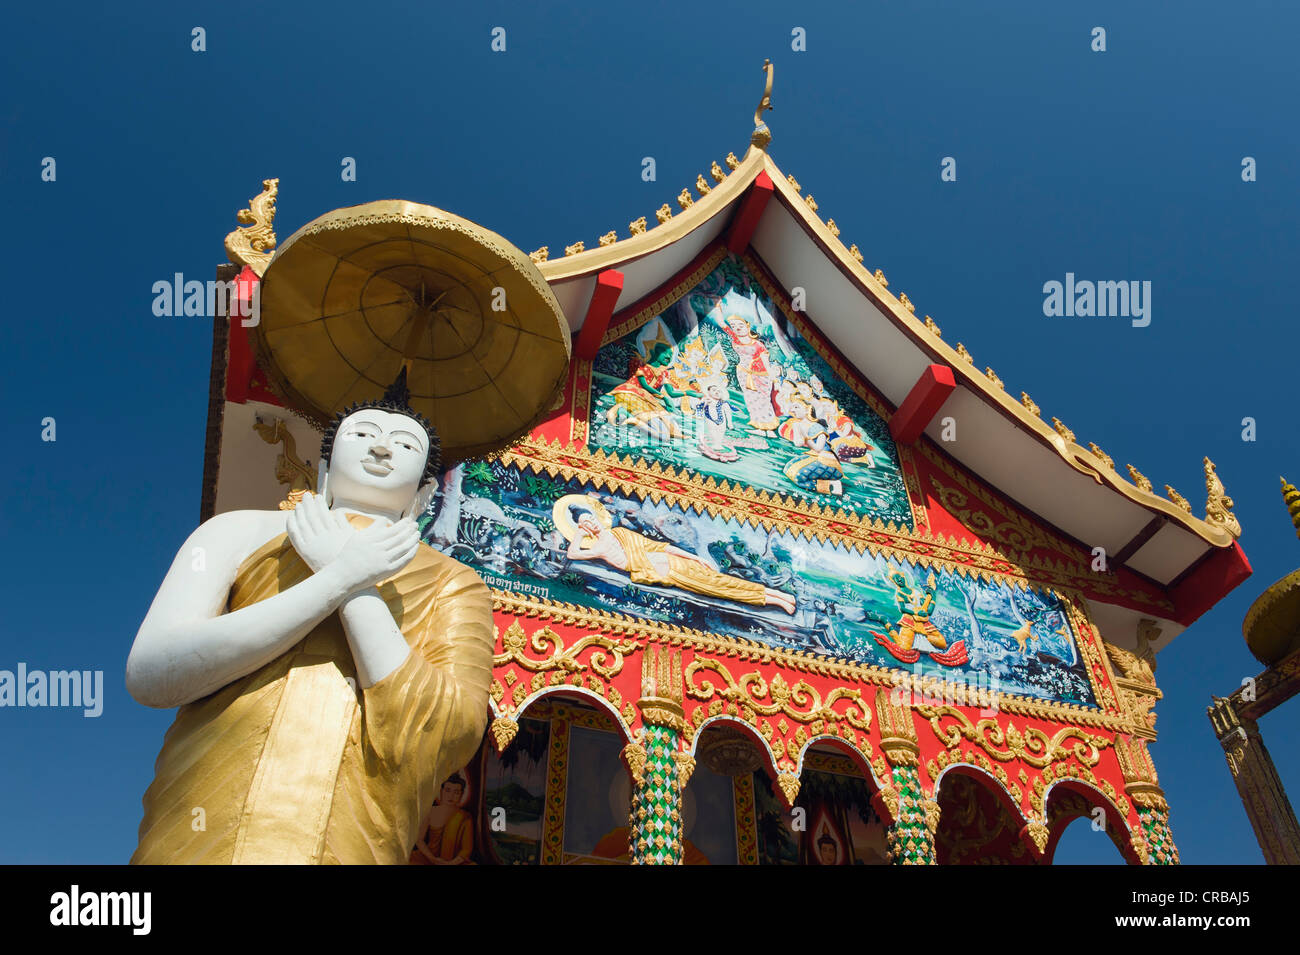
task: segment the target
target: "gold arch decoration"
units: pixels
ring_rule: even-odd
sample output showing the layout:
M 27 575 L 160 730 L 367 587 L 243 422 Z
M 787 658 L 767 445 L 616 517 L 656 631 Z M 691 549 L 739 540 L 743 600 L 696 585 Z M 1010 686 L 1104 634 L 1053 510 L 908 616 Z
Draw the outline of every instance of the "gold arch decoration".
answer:
M 993 759 L 1003 762 L 1018 760 L 1036 767 L 1044 767 L 1056 760 L 1072 756 L 1085 766 L 1095 766 L 1100 758 L 1100 750 L 1111 746 L 1111 740 L 1072 726 L 1062 727 L 1050 737 L 1040 729 L 1026 725 L 1022 731 L 1009 719 L 1004 728 L 996 718 L 986 718 L 973 723 L 961 710 L 951 706 L 937 707 L 921 705 L 916 707 L 917 711 L 928 720 L 936 738 L 949 749 L 959 747 L 963 738 L 978 745 Z M 956 721 L 946 726 L 940 725 L 945 717 Z

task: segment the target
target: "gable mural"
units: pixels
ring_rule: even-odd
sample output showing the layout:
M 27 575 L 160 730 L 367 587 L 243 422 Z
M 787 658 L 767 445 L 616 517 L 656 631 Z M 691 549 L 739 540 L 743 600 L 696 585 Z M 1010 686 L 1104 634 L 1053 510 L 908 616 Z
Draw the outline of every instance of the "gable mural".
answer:
M 603 347 L 593 361 L 588 445 L 830 506 L 911 528 L 912 516 L 895 449 L 886 422 L 837 376 L 793 321 L 783 316 L 759 283 L 735 257 L 727 256 L 702 280 L 672 304 Z
M 771 530 L 654 501 L 600 491 L 578 479 L 551 478 L 496 459 L 465 463 L 445 473 L 435 514 L 424 519 L 423 535 L 431 545 L 475 568 L 492 588 L 574 604 L 787 649 L 805 649 L 856 663 L 911 671 L 917 665 L 956 681 L 1043 699 L 1095 706 L 1092 688 L 1062 601 L 1055 594 L 962 575 L 945 567 L 926 568 L 902 558 L 804 538 L 785 530 Z

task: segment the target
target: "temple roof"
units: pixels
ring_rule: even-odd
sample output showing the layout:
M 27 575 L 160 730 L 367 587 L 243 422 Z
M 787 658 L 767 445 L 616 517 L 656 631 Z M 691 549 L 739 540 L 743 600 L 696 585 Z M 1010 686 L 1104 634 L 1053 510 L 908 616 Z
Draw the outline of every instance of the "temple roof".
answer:
M 757 182 L 774 190 L 750 236 L 749 246 L 788 294 L 796 285 L 816 292 L 809 316 L 834 345 L 896 409 L 930 364 L 943 364 L 952 370 L 957 386 L 924 432 L 949 455 L 1027 510 L 1090 549 L 1101 546 L 1109 558 L 1169 590 L 1217 552 L 1233 549 L 1240 530 L 1212 463 L 1206 458 L 1207 517 L 1195 516 L 1188 501 L 1171 488 L 1169 499 L 1154 492 L 1150 481 L 1129 465 L 1130 481 L 1098 445 L 1084 446 L 1059 418 L 1046 423 L 1028 394 L 1013 398 L 990 367 L 982 371 L 962 343 L 948 344 L 930 316 L 918 317 L 907 296 L 890 289 L 883 272 L 866 268 L 856 246 L 845 247 L 833 219 L 822 220 L 814 199 L 758 145 L 752 145 L 740 161 L 729 155 L 726 175 L 718 182 L 719 165 L 677 196 L 678 210 L 660 207 L 657 227 L 646 229 L 644 219 L 630 223 L 631 236 L 620 240 L 608 232 L 597 247 L 569 246 L 563 258 L 550 259 L 544 248 L 533 254 L 576 333 L 580 332 L 599 273 L 616 268 L 623 276 L 620 312 L 661 287 L 715 240 L 725 236 Z M 942 419 L 950 415 L 960 421 L 959 440 L 941 441 Z

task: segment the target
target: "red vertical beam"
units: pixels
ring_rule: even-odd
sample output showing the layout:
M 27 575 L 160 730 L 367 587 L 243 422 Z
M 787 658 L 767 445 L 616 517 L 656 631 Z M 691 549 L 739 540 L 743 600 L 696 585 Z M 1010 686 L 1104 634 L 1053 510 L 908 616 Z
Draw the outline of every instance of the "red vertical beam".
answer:
M 245 316 L 251 316 L 251 302 L 259 279 L 249 267 L 245 266 L 235 279 L 235 294 L 232 298 L 238 302 L 227 318 L 229 325 L 229 355 L 227 365 L 225 394 L 228 401 L 244 404 L 248 399 L 255 367 L 248 327 L 244 327 Z
M 589 360 L 595 357 L 624 286 L 624 275 L 619 271 L 611 269 L 601 272 L 597 277 L 592 296 L 574 351 L 576 357 Z
M 902 404 L 890 419 L 890 431 L 896 442 L 903 444 L 910 444 L 916 441 L 933 419 L 955 387 L 955 380 L 951 369 L 945 365 L 931 364 L 924 371 Z
M 747 248 L 764 210 L 775 191 L 774 183 L 763 169 L 755 179 L 752 188 L 748 191 L 730 228 L 727 240 L 727 248 L 733 255 L 739 255 Z

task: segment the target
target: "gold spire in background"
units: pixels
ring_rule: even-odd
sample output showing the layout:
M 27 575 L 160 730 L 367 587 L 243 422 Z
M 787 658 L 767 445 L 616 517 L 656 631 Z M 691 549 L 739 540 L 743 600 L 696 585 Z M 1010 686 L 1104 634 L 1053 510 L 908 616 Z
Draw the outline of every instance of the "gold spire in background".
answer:
M 1290 515 L 1298 537 L 1300 537 L 1300 491 L 1283 477 L 1281 478 L 1283 499 Z
M 771 93 L 773 85 L 774 67 L 769 59 L 765 59 L 762 69 L 766 72 L 766 82 L 764 92 L 754 115 L 754 130 L 751 136 L 751 145 L 764 151 L 771 140 L 771 132 L 762 118 L 762 113 L 766 110 L 772 110 L 771 99 Z

